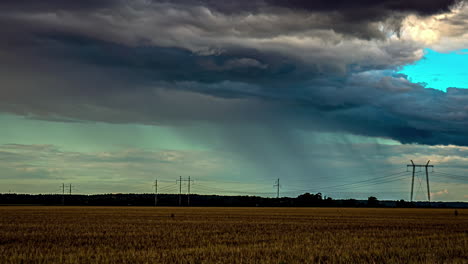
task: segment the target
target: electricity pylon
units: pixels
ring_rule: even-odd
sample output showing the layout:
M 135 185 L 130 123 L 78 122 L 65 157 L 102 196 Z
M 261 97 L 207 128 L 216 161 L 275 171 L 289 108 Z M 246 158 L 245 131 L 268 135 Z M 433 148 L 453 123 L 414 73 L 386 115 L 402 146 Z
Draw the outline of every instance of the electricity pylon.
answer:
M 412 203 L 413 199 L 414 187 L 414 183 L 415 173 L 416 167 L 420 167 L 419 168 L 423 167 L 425 168 L 427 187 L 427 193 L 429 203 L 430 201 L 430 193 L 429 176 L 428 169 L 429 167 L 433 168 L 434 167 L 433 165 L 429 165 L 430 161 L 430 160 L 425 164 L 414 164 L 413 160 L 411 160 L 411 164 L 408 164 L 407 167 L 412 167 L 412 178 L 411 187 L 410 200 Z

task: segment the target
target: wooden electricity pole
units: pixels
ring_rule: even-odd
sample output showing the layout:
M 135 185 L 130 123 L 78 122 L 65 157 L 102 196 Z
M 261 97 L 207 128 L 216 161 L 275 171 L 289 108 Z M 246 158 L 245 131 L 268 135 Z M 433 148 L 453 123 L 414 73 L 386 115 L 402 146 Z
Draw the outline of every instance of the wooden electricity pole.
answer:
M 181 198 L 182 192 L 181 194 L 182 188 L 182 176 L 181 176 L 178 178 L 180 179 L 175 182 L 179 182 L 179 206 L 181 206 L 182 202 L 182 196 Z
M 278 178 L 274 186 L 275 187 L 277 188 L 277 198 L 279 198 L 280 194 L 280 179 Z
M 66 204 L 65 203 L 65 185 L 66 184 L 62 183 L 62 205 Z
M 187 183 L 188 181 L 188 187 L 187 204 L 189 207 L 190 203 L 190 192 L 191 182 L 193 182 L 193 179 L 192 181 L 189 175 L 188 179 L 182 179 L 182 176 L 180 176 L 179 180 L 176 181 L 179 182 L 179 206 L 183 205 L 182 204 L 182 182 L 186 181 Z
M 154 186 L 155 188 L 154 204 L 154 206 L 157 206 L 158 199 L 157 195 L 158 197 L 158 182 L 156 178 Z
M 190 206 L 190 193 L 191 189 L 190 191 L 191 182 L 193 182 L 193 179 L 192 181 L 189 175 L 187 182 L 188 180 L 188 194 L 187 201 L 187 205 Z

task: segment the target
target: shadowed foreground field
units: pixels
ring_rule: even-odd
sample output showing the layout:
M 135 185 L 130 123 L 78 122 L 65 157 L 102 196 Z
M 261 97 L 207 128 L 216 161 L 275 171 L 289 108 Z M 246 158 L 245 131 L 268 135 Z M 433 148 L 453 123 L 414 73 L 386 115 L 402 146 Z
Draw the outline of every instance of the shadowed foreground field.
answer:
M 199 208 L 103 207 L 0 207 L 0 263 L 468 263 L 468 210 L 459 210 L 459 216 L 454 216 L 454 210 L 434 209 L 371 209 L 309 208 Z

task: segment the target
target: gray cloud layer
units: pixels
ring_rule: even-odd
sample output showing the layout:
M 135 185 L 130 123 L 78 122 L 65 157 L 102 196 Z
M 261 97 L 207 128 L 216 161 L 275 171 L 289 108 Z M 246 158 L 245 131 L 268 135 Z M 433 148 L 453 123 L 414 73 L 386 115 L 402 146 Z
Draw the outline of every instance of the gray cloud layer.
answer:
M 428 19 L 437 14 L 449 15 L 456 1 L 355 1 L 351 4 L 341 1 L 255 1 L 227 4 L 217 1 L 143 1 L 45 1 L 33 4 L 28 1 L 3 1 L 0 5 L 0 32 L 6 40 L 0 44 L 1 66 L 0 111 L 58 121 L 70 120 L 179 125 L 189 122 L 208 122 L 218 124 L 265 124 L 270 127 L 280 124 L 299 129 L 325 131 L 337 131 L 369 136 L 390 138 L 409 143 L 468 145 L 468 108 L 467 90 L 452 88 L 445 93 L 409 82 L 406 77 L 395 73 L 397 68 L 421 59 L 427 35 L 413 30 L 405 20 L 411 14 L 419 15 L 417 19 Z M 465 41 L 460 28 L 468 28 L 465 9 L 459 4 L 456 15 L 450 16 L 449 25 L 440 32 L 445 37 Z

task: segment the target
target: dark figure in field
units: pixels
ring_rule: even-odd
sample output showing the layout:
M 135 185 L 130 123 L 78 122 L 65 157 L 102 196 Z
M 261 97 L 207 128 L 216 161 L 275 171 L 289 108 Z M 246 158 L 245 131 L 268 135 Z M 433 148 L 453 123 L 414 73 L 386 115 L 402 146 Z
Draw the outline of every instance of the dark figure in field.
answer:
M 455 216 L 458 216 L 458 210 L 455 210 L 454 213 Z
M 169 216 L 172 218 L 176 217 L 175 216 L 173 213 Z

